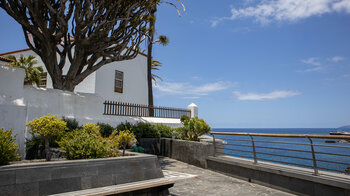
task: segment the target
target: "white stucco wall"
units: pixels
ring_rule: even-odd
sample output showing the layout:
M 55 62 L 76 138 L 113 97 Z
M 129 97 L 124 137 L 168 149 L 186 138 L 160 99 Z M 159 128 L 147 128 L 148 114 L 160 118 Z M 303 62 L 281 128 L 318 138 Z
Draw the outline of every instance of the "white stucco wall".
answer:
M 148 105 L 148 99 L 147 66 L 147 58 L 142 55 L 138 55 L 135 59 L 118 62 L 114 62 L 106 65 L 99 69 L 96 73 L 96 93 L 107 100 L 118 101 L 132 103 L 143 104 Z M 115 69 L 124 73 L 123 88 L 123 93 L 114 92 Z
M 79 84 L 76 87 L 75 91 L 78 92 L 91 93 L 95 93 L 95 77 L 96 73 L 94 72 L 86 78 Z M 34 52 L 31 50 L 24 50 L 26 51 L 17 52 L 10 54 L 18 58 L 22 55 L 25 57 L 32 55 L 36 57 L 36 61 L 38 62 L 36 66 L 42 66 L 44 70 L 44 72 L 47 72 L 47 70 L 40 56 L 39 56 Z M 49 74 L 48 75 L 47 84 L 47 88 L 53 88 L 52 81 L 52 80 Z M 63 73 L 64 75 L 67 74 L 69 66 L 68 68 L 67 63 L 66 65 L 63 69 Z M 69 62 L 68 59 L 65 61 Z
M 24 153 L 24 143 L 26 115 L 26 109 L 23 96 L 24 70 L 19 68 L 15 68 L 6 66 L 0 66 L 0 128 L 7 130 L 12 129 L 14 135 L 16 135 L 16 141 L 19 146 L 20 154 L 23 155 Z
M 5 66 L 0 66 L 0 128 L 8 129 L 12 129 L 20 148 L 21 155 L 24 156 L 25 142 L 25 137 L 30 135 L 25 132 L 26 129 L 25 124 L 34 119 L 49 114 L 61 117 L 63 116 L 77 119 L 80 125 L 84 124 L 88 122 L 99 123 L 97 122 L 107 123 L 115 127 L 121 123 L 127 121 L 131 123 L 142 122 L 148 122 L 153 124 L 160 123 L 168 125 L 172 127 L 178 127 L 182 125 L 179 119 L 152 118 L 146 117 L 109 116 L 103 114 L 104 107 L 103 103 L 106 99 L 96 94 L 68 92 L 54 89 L 44 89 L 31 86 L 23 86 L 24 74 L 24 70 L 20 68 L 16 68 Z
M 146 56 L 140 54 L 134 59 L 107 64 L 90 75 L 82 82 L 75 87 L 75 92 L 90 93 L 95 93 L 97 94 L 106 100 L 120 101 L 124 102 L 142 104 L 148 104 L 147 77 L 147 60 Z M 121 71 L 124 73 L 123 93 L 118 93 L 114 91 L 115 69 Z M 42 66 L 45 72 L 47 72 L 43 62 L 39 56 L 31 50 L 24 50 L 26 51 L 17 52 L 10 54 L 17 58 L 21 55 L 26 56 L 24 57 L 31 55 L 35 56 L 38 62 L 37 66 Z M 53 88 L 51 77 L 50 77 L 48 73 L 47 88 Z M 66 74 L 68 71 L 69 60 L 66 60 L 67 64 L 63 69 L 63 73 Z

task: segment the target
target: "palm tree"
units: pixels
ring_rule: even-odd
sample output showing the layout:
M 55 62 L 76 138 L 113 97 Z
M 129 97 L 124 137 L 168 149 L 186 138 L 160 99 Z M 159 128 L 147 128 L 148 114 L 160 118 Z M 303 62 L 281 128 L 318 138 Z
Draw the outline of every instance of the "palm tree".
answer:
M 37 62 L 35 59 L 35 56 L 31 55 L 27 56 L 29 57 L 25 57 L 22 55 L 18 58 L 20 59 L 16 59 L 16 57 L 11 55 L 7 57 L 12 61 L 9 64 L 9 66 L 13 67 L 17 67 L 22 68 L 25 70 L 25 74 L 24 85 L 33 85 L 34 82 L 38 87 L 40 86 L 41 74 L 42 72 L 43 74 L 43 70 L 42 66 L 34 67 L 34 65 L 38 63 Z
M 176 5 L 172 3 L 167 1 L 163 2 L 158 0 L 155 0 L 155 2 L 154 7 L 150 10 L 149 23 L 149 30 L 147 52 L 147 69 L 148 89 L 148 104 L 150 108 L 149 110 L 149 114 L 150 116 L 154 116 L 153 106 L 154 104 L 153 99 L 153 95 L 152 80 L 156 81 L 154 80 L 156 79 L 153 77 L 157 75 L 152 74 L 152 68 L 158 70 L 160 69 L 153 65 L 154 62 L 152 56 L 153 44 L 158 42 L 162 44 L 163 45 L 167 45 L 169 41 L 167 37 L 165 36 L 160 36 L 159 35 L 158 40 L 154 41 L 155 28 L 155 24 L 156 20 L 155 14 L 157 11 L 157 7 L 158 3 L 165 3 L 169 4 L 174 7 L 175 7 L 180 17 L 181 15 L 180 10 L 178 9 Z M 175 0 L 178 1 L 182 6 L 184 11 L 185 11 L 185 7 L 181 0 Z M 161 62 L 160 64 L 158 66 L 161 66 Z
M 160 70 L 160 68 L 162 65 L 162 63 L 158 61 L 154 60 L 152 62 L 152 70 Z M 163 79 L 159 76 L 153 73 L 152 74 L 152 79 L 156 86 L 157 84 L 157 79 L 160 79 L 158 80 L 163 81 Z

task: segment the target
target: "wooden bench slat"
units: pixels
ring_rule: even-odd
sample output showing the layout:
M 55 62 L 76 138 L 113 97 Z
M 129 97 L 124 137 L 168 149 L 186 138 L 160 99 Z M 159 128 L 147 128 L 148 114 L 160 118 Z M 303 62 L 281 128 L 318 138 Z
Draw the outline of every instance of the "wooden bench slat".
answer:
M 162 186 L 170 184 L 174 184 L 175 182 L 193 178 L 197 177 L 197 175 L 187 174 L 185 173 L 175 172 L 167 170 L 163 170 L 164 177 L 155 179 L 141 181 L 110 186 L 94 188 L 70 192 L 55 194 L 51 196 L 82 196 L 80 195 L 89 196 L 100 196 L 105 195 L 116 194 L 134 191 Z

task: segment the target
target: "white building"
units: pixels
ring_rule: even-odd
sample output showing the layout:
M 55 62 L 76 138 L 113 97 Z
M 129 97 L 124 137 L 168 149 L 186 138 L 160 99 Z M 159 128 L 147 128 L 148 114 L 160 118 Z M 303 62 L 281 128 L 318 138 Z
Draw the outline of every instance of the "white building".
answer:
M 75 88 L 75 92 L 70 92 L 52 89 L 52 82 L 49 76 L 42 78 L 41 84 L 42 88 L 24 85 L 24 81 L 25 71 L 20 68 L 6 66 L 10 60 L 5 56 L 10 55 L 17 57 L 21 55 L 26 56 L 32 55 L 37 56 L 34 52 L 29 49 L 25 49 L 16 51 L 0 54 L 0 128 L 4 128 L 5 130 L 12 129 L 20 149 L 20 153 L 23 157 L 25 146 L 25 139 L 31 136 L 27 132 L 26 124 L 32 120 L 49 114 L 61 117 L 75 118 L 81 125 L 88 122 L 99 123 L 107 123 L 115 127 L 122 122 L 127 121 L 131 123 L 141 122 L 158 123 L 166 124 L 172 127 L 178 127 L 182 125 L 178 117 L 174 118 L 170 116 L 147 117 L 147 106 L 146 109 L 146 115 L 131 113 L 127 110 L 123 115 L 114 115 L 115 105 L 110 105 L 109 109 L 110 113 L 106 116 L 106 105 L 103 104 L 106 100 L 137 104 L 148 105 L 147 76 L 147 60 L 146 56 L 142 54 L 138 55 L 135 59 L 107 64 L 89 76 Z M 191 106 L 184 112 L 191 111 L 191 116 L 197 115 L 198 111 L 197 106 Z M 38 65 L 41 65 L 46 70 L 42 62 L 40 57 L 37 57 Z M 171 113 L 171 109 L 167 108 L 161 113 L 167 114 Z M 67 73 L 67 68 L 63 70 Z M 129 107 L 131 110 L 136 108 Z
M 83 81 L 75 87 L 75 92 L 96 94 L 107 100 L 131 103 L 148 105 L 148 94 L 147 71 L 147 55 L 140 53 L 136 58 L 124 61 L 114 62 L 105 65 L 90 75 Z M 40 57 L 38 55 L 28 48 L 28 49 L 19 50 L 0 54 L 0 66 L 8 63 L 6 56 L 11 55 L 15 56 L 17 59 L 21 54 L 25 57 L 31 55 L 35 56 L 38 62 L 37 66 L 42 66 L 44 70 L 44 73 L 42 77 L 41 88 L 53 88 L 51 77 L 47 73 L 46 68 Z M 63 74 L 68 72 L 69 62 L 67 58 L 67 63 L 63 70 Z

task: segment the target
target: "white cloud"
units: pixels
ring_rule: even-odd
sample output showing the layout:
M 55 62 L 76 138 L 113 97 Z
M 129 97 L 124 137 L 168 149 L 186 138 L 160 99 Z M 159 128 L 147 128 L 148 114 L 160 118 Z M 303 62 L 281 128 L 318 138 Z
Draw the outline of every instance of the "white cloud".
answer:
M 300 61 L 306 64 L 308 64 L 316 66 L 320 66 L 321 64 L 318 60 L 318 58 L 314 57 L 310 57 L 310 58 L 302 60 Z
M 220 82 L 209 83 L 201 85 L 194 85 L 187 83 L 183 83 L 163 82 L 165 83 L 157 85 L 156 87 L 159 91 L 170 94 L 185 95 L 196 95 L 194 96 L 188 96 L 191 97 L 196 97 L 206 95 L 212 92 L 223 90 L 228 88 L 232 85 L 230 83 L 226 82 L 218 81 Z
M 344 58 L 340 56 L 335 56 L 333 57 L 328 59 L 329 61 L 338 62 L 344 60 Z
M 269 100 L 285 98 L 299 95 L 302 93 L 295 91 L 283 91 L 277 90 L 267 93 L 242 93 L 238 91 L 234 91 L 233 93 L 236 97 L 237 99 L 242 101 L 249 100 Z
M 231 16 L 218 18 L 212 21 L 212 27 L 214 27 L 219 23 L 225 20 L 235 20 L 241 18 L 254 18 L 258 22 L 262 24 L 267 24 L 271 22 L 282 22 L 284 21 L 293 22 L 314 16 L 318 16 L 329 13 L 337 12 L 341 12 L 350 13 L 350 0 L 263 0 L 254 6 L 252 6 L 241 8 L 231 8 Z
M 305 64 L 312 65 L 313 67 L 303 70 L 296 71 L 299 72 L 313 72 L 323 70 L 324 68 L 318 60 L 318 58 L 314 57 L 310 57 L 310 58 L 302 60 L 300 61 Z

